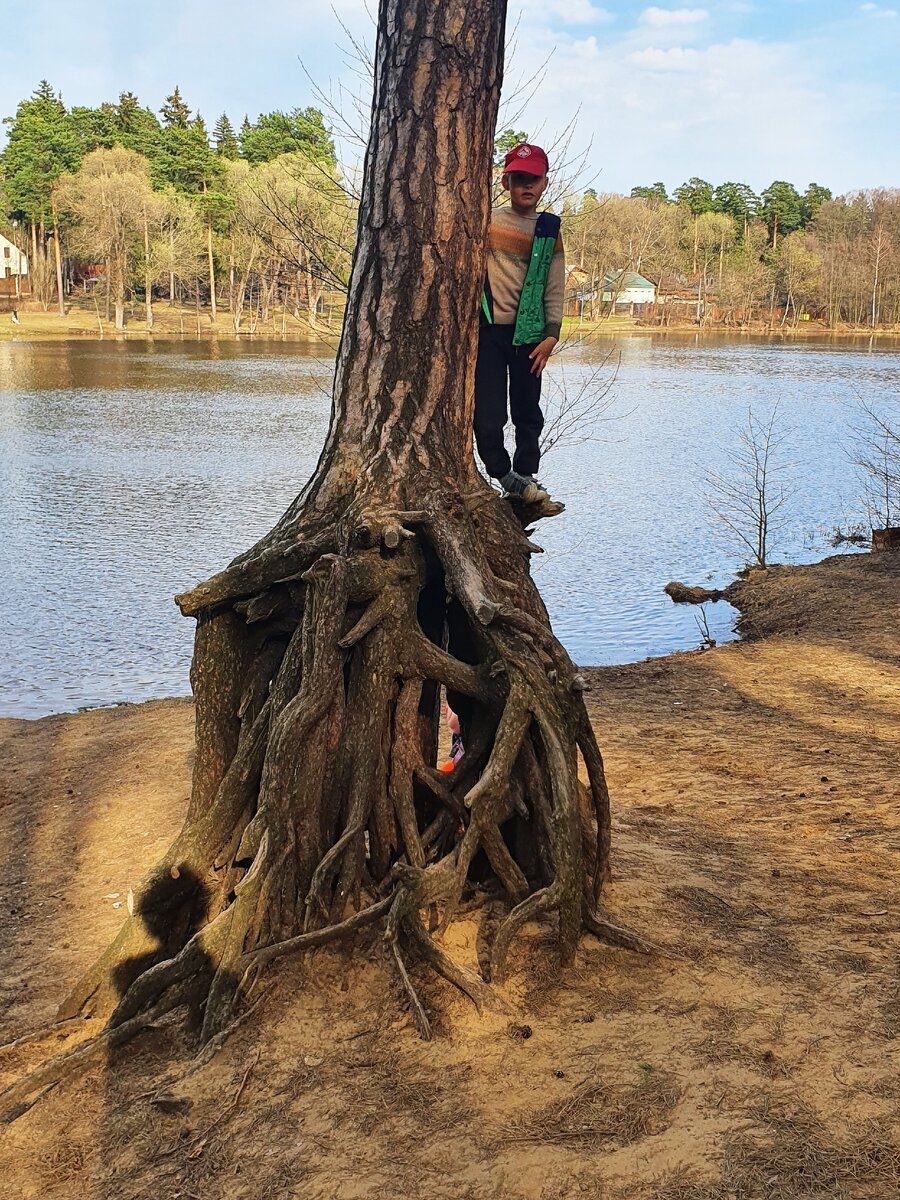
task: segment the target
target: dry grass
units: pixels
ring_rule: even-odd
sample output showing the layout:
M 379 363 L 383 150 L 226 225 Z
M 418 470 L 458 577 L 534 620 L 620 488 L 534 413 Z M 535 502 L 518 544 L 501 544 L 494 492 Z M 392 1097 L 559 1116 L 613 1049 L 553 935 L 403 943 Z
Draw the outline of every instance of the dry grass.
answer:
M 884 1119 L 871 1119 L 847 1128 L 836 1138 L 817 1115 L 800 1103 L 771 1105 L 767 1096 L 750 1114 L 755 1127 L 725 1140 L 720 1181 L 711 1182 L 678 1172 L 658 1182 L 649 1194 L 649 1200 L 893 1200 L 900 1188 L 900 1149 L 896 1126 Z
M 45 1185 L 49 1188 L 53 1185 L 72 1181 L 84 1171 L 89 1152 L 83 1143 L 63 1137 L 40 1156 L 38 1160 L 38 1166 Z
M 610 1084 L 587 1081 L 577 1086 L 569 1096 L 522 1117 L 507 1131 L 506 1140 L 512 1142 L 538 1142 L 546 1144 L 561 1144 L 583 1148 L 599 1143 L 609 1142 L 624 1145 L 659 1132 L 670 1124 L 672 1111 L 678 1103 L 681 1093 L 674 1077 L 666 1071 L 652 1070 L 643 1071 L 640 1079 L 617 1088 Z
M 463 1066 L 436 1075 L 420 1071 L 405 1061 L 402 1054 L 385 1046 L 377 1046 L 369 1053 L 345 1060 L 347 1089 L 347 1120 L 364 1135 L 369 1135 L 386 1123 L 392 1123 L 399 1118 L 412 1123 L 422 1135 L 452 1126 L 465 1117 L 462 1101 L 461 1077 L 467 1069 Z
M 900 964 L 884 987 L 878 1000 L 875 1017 L 871 1030 L 875 1035 L 886 1040 L 893 1040 L 900 1036 Z

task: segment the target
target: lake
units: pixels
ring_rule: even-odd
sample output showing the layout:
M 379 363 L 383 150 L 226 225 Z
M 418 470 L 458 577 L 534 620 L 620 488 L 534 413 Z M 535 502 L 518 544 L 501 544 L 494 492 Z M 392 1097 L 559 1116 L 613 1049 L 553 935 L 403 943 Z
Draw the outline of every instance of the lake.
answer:
M 187 693 L 194 621 L 180 617 L 171 596 L 215 572 L 269 529 L 314 468 L 328 421 L 331 362 L 314 346 L 288 342 L 129 342 L 0 342 L 0 567 L 6 588 L 0 683 L 0 715 L 32 717 L 60 710 Z M 620 663 L 694 647 L 701 641 L 693 609 L 673 606 L 661 589 L 672 578 L 713 585 L 727 583 L 746 556 L 728 544 L 704 501 L 706 474 L 724 470 L 749 406 L 766 415 L 776 402 L 789 439 L 781 454 L 791 494 L 784 527 L 774 535 L 772 561 L 809 562 L 828 552 L 832 528 L 862 517 L 861 488 L 849 456 L 860 398 L 876 405 L 900 397 L 900 350 L 896 343 L 859 340 L 790 341 L 651 333 L 570 346 L 547 369 L 547 407 L 556 410 L 561 390 L 583 415 L 546 457 L 541 474 L 568 512 L 541 525 L 535 538 L 547 551 L 532 562 L 557 633 L 577 663 Z M 735 614 L 726 604 L 708 608 L 713 637 L 728 639 Z M 591 403 L 607 389 L 604 412 Z

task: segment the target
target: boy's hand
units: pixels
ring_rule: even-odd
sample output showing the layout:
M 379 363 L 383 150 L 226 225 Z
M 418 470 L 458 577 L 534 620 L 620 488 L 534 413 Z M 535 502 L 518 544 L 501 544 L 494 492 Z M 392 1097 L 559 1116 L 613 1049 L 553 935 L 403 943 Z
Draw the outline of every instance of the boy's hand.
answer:
M 536 346 L 529 356 L 532 361 L 531 373 L 541 377 L 543 371 L 550 356 L 557 343 L 558 339 L 552 336 L 544 339 Z

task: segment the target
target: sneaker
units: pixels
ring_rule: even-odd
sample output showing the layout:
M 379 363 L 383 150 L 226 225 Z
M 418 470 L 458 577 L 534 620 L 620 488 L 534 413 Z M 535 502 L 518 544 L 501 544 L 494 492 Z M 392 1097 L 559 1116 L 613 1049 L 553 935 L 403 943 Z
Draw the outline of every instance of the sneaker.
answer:
M 549 500 L 550 496 L 548 488 L 539 480 L 534 475 L 523 475 L 524 478 L 535 484 L 535 485 Z
M 549 499 L 549 494 L 538 485 L 532 478 L 521 475 L 511 470 L 499 481 L 506 495 L 527 502 L 535 502 Z

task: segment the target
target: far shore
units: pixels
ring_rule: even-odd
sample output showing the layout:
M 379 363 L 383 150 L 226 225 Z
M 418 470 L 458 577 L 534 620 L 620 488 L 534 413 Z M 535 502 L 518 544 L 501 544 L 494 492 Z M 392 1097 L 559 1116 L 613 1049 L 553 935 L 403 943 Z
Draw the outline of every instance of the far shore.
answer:
M 335 351 L 341 328 L 339 319 L 322 319 L 313 324 L 307 319 L 279 309 L 270 314 L 267 320 L 245 318 L 236 332 L 231 315 L 223 305 L 213 323 L 209 310 L 188 306 L 170 306 L 165 300 L 154 304 L 152 329 L 148 329 L 142 305 L 128 306 L 126 327 L 119 331 L 96 310 L 80 301 L 67 305 L 65 317 L 60 317 L 55 307 L 48 311 L 28 300 L 18 307 L 19 324 L 13 324 L 11 308 L 14 301 L 8 301 L 0 313 L 0 341 L 25 342 L 57 340 L 164 341 L 174 340 L 279 341 L 305 342 Z M 664 325 L 643 321 L 637 317 L 620 316 L 596 321 L 564 320 L 563 341 L 572 341 L 648 335 L 750 338 L 760 337 L 804 341 L 846 338 L 888 340 L 900 339 L 900 326 L 878 327 L 841 325 L 834 327 L 811 321 L 790 325 L 760 321 L 742 325 L 708 322 L 698 325 L 694 320 L 674 321 Z

